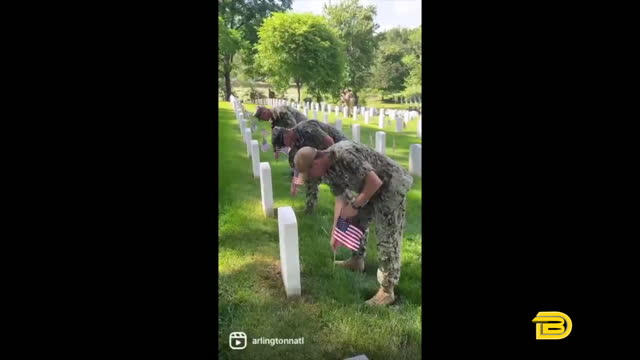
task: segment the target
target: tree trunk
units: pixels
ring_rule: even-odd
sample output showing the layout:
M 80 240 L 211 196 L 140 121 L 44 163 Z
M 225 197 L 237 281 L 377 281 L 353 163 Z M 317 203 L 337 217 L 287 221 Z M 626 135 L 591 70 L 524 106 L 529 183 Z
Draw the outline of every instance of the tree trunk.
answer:
M 229 101 L 230 100 L 231 90 L 231 81 L 230 76 L 231 76 L 230 72 L 226 72 L 224 73 L 225 85 L 225 101 Z
M 225 101 L 229 101 L 231 94 L 232 90 L 231 85 L 231 62 L 233 58 L 233 55 L 225 55 L 223 59 L 224 64 L 223 65 L 223 71 L 225 83 Z
M 300 82 L 296 82 L 297 89 L 298 95 L 298 103 L 300 103 L 301 99 L 300 100 L 301 94 L 301 84 Z

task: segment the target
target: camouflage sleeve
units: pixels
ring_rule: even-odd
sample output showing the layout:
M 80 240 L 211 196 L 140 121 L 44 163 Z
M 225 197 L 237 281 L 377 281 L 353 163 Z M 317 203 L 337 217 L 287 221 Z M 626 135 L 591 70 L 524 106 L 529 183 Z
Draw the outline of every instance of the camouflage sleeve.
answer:
M 293 169 L 295 168 L 294 162 L 295 154 L 296 154 L 298 149 L 294 147 L 292 147 L 289 152 L 288 155 L 290 167 Z
M 321 128 L 313 126 L 311 126 L 306 130 L 311 138 L 318 139 L 319 143 L 323 144 L 322 139 L 324 139 L 324 137 L 329 136 L 326 132 L 324 132 Z M 320 150 L 322 150 L 326 149 L 326 146 L 321 146 Z
M 356 177 L 361 181 L 363 181 L 368 173 L 374 170 L 370 163 L 366 159 L 362 154 L 352 148 L 345 148 L 341 152 L 336 154 L 337 159 L 341 164 L 344 169 L 352 174 Z

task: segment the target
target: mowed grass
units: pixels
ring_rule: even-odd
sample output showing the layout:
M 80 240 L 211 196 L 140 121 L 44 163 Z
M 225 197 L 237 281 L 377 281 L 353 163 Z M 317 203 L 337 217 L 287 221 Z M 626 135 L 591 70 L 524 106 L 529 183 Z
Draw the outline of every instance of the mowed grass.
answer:
M 402 249 L 402 273 L 395 306 L 383 308 L 368 308 L 364 304 L 379 288 L 376 280 L 377 258 L 375 232 L 370 233 L 365 274 L 358 274 L 339 268 L 333 269 L 329 238 L 334 199 L 326 185 L 321 185 L 319 204 L 314 214 L 304 215 L 304 188 L 293 198 L 289 195 L 290 171 L 286 158 L 275 159 L 272 151 L 260 153 L 260 162 L 269 162 L 272 170 L 275 207 L 292 206 L 297 215 L 301 266 L 302 296 L 296 299 L 287 299 L 279 272 L 279 251 L 277 218 L 265 218 L 262 213 L 259 179 L 254 179 L 238 125 L 229 102 L 219 102 L 219 343 L 219 359 L 342 359 L 364 353 L 371 359 L 421 359 L 421 180 L 417 177 L 408 196 L 407 223 Z M 409 144 L 421 142 L 415 136 L 416 119 L 412 119 L 406 130 L 396 136 L 396 153 L 392 151 L 392 126 L 387 127 L 387 154 L 407 168 Z M 304 345 L 252 345 L 252 338 L 304 338 Z M 246 332 L 249 341 L 246 350 L 232 350 L 228 345 L 229 333 L 239 331 Z M 370 132 L 375 142 L 376 120 L 366 126 L 360 118 L 362 141 L 368 144 Z M 341 247 L 337 259 L 347 259 L 350 253 Z M 269 124 L 261 121 L 258 128 L 269 130 Z M 244 104 L 246 111 L 255 111 L 255 105 Z M 353 121 L 343 119 L 343 130 Z M 252 137 L 262 142 L 259 130 Z M 336 123 L 333 111 L 328 121 Z

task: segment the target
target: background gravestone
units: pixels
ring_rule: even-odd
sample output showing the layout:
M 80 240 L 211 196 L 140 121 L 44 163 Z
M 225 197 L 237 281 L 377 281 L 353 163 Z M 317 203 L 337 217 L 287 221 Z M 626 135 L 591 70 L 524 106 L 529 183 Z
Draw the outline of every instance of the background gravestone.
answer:
M 251 129 L 247 129 L 249 128 L 245 129 L 245 140 L 247 151 L 247 156 L 250 156 L 251 152 L 250 143 L 252 137 L 251 133 Z
M 386 153 L 386 136 L 385 132 L 381 131 L 377 131 L 379 132 L 376 132 L 376 139 L 375 148 L 379 153 L 384 154 Z
M 261 198 L 262 202 L 263 214 L 267 217 L 273 217 L 273 199 L 272 182 L 271 171 L 270 166 L 268 162 L 261 162 L 259 167 L 260 177 Z
M 259 146 L 259 142 L 256 140 L 251 140 L 251 155 L 252 169 L 254 178 L 258 178 L 260 177 L 259 168 L 260 161 Z
M 352 127 L 352 140 L 359 143 L 361 142 L 360 139 L 360 124 L 353 124 Z
M 411 175 L 421 176 L 421 144 L 410 144 L 410 148 L 409 171 Z

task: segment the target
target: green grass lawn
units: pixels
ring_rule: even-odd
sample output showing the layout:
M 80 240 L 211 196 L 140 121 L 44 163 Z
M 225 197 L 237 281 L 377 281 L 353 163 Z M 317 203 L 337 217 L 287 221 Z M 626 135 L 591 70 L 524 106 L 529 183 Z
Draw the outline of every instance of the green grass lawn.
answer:
M 275 207 L 292 206 L 296 213 L 298 224 L 301 269 L 302 297 L 291 300 L 287 299 L 279 272 L 279 252 L 277 219 L 263 217 L 259 179 L 254 179 L 238 125 L 229 102 L 219 102 L 219 355 L 220 359 L 342 359 L 364 353 L 371 359 L 421 359 L 421 229 L 421 180 L 417 177 L 408 196 L 407 223 L 402 249 L 402 271 L 400 283 L 396 289 L 397 303 L 387 308 L 368 308 L 364 304 L 379 288 L 376 280 L 377 256 L 375 233 L 370 231 L 365 274 L 358 274 L 339 268 L 333 269 L 329 238 L 322 229 L 330 232 L 334 199 L 326 185 L 321 185 L 319 206 L 313 215 L 304 215 L 304 187 L 294 199 L 289 195 L 290 171 L 286 158 L 275 159 L 272 151 L 260 153 L 260 162 L 269 162 L 272 170 Z M 402 133 L 394 135 L 393 126 L 387 127 L 387 154 L 403 166 L 408 167 L 409 144 L 422 142 L 415 137 L 416 123 L 415 118 Z M 252 345 L 251 338 L 304 338 L 304 345 Z M 245 331 L 250 343 L 245 350 L 231 350 L 228 345 L 229 332 Z M 369 134 L 375 139 L 377 116 L 367 126 L 360 117 L 362 143 L 369 144 Z M 337 259 L 347 259 L 351 252 L 341 247 Z M 352 124 L 352 120 L 343 119 L 343 130 Z M 244 104 L 246 110 L 254 112 L 256 105 Z M 259 128 L 269 129 L 268 123 L 260 122 Z M 259 130 L 252 138 L 262 141 Z M 391 150 L 394 136 L 396 140 L 396 151 Z M 328 121 L 336 123 L 333 111 Z

